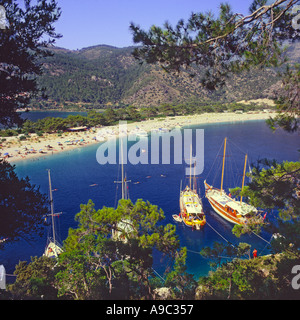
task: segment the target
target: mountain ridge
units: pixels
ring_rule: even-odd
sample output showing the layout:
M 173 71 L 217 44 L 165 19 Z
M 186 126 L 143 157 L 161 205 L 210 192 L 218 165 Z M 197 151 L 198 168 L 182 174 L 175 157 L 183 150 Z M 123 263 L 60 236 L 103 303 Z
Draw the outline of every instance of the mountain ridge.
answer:
M 203 103 L 228 103 L 243 100 L 263 99 L 272 97 L 272 90 L 280 85 L 280 80 L 275 70 L 271 69 L 253 69 L 247 72 L 230 76 L 225 86 L 211 93 L 200 86 L 200 74 L 192 78 L 185 72 L 175 75 L 166 73 L 157 65 L 140 64 L 132 55 L 133 46 L 121 48 L 103 44 L 72 50 L 59 47 L 51 47 L 54 56 L 42 59 L 44 74 L 38 78 L 38 82 L 41 87 L 45 87 L 48 100 L 35 100 L 32 105 L 37 108 L 59 108 L 64 109 L 72 106 L 84 106 L 88 108 L 105 108 L 111 106 L 121 106 L 133 105 L 139 107 L 145 107 L 158 106 L 164 104 L 172 104 L 176 105 L 184 103 L 196 104 Z M 288 48 L 288 53 L 294 63 L 300 61 L 299 53 L 300 47 L 298 42 Z

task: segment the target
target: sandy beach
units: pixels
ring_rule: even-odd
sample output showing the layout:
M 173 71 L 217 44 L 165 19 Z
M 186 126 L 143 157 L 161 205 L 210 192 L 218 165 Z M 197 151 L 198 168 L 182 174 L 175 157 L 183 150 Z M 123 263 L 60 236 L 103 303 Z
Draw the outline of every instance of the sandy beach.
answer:
M 18 136 L 14 137 L 7 137 L 5 141 L 1 142 L 0 147 L 0 159 L 5 159 L 10 162 L 15 163 L 19 161 L 30 159 L 33 161 L 40 157 L 44 158 L 60 152 L 65 152 L 73 149 L 87 146 L 95 143 L 99 143 L 119 134 L 126 134 L 126 132 L 119 132 L 119 125 L 109 126 L 98 128 L 91 128 L 85 131 L 75 132 L 65 132 L 60 134 L 54 133 L 48 134 L 46 133 L 40 137 L 35 134 L 30 134 L 26 140 L 20 140 Z M 132 123 L 127 123 L 127 134 L 132 133 L 140 134 L 144 132 L 149 132 L 152 130 L 170 130 L 176 127 L 185 127 L 191 125 L 226 122 L 246 121 L 267 119 L 275 115 L 271 112 L 259 112 L 255 113 L 206 113 L 197 115 L 181 116 L 161 118 Z

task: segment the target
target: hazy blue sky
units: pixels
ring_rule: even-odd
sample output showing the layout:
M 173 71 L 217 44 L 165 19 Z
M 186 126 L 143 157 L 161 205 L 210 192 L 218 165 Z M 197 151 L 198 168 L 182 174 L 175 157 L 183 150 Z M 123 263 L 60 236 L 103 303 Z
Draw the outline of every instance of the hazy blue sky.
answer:
M 174 26 L 180 18 L 187 20 L 192 12 L 204 12 L 211 11 L 217 13 L 222 2 L 221 0 L 87 0 L 83 1 L 75 0 L 56 0 L 63 11 L 60 19 L 56 24 L 56 31 L 62 34 L 63 38 L 59 39 L 55 45 L 70 49 L 80 49 L 84 47 L 100 44 L 105 44 L 119 47 L 123 47 L 133 45 L 132 36 L 129 30 L 130 22 L 133 22 L 148 30 L 151 25 L 155 25 L 162 26 L 165 21 L 169 21 Z M 231 0 L 227 1 L 235 12 L 247 14 L 252 0 Z

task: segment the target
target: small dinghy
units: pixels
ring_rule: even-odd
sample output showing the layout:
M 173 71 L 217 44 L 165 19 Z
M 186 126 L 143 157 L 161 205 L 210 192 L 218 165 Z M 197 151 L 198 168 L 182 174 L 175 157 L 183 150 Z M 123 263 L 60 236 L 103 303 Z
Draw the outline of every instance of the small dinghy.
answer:
M 173 214 L 172 216 L 174 220 L 178 222 L 182 222 L 182 218 L 178 215 L 177 214 Z

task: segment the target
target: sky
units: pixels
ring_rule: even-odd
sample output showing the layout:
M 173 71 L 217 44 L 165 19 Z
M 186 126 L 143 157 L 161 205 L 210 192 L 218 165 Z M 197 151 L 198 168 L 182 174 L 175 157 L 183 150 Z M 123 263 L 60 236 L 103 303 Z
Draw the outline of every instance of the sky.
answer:
M 153 25 L 162 26 L 166 21 L 170 22 L 173 26 L 181 19 L 187 20 L 190 16 L 192 12 L 206 12 L 211 11 L 218 14 L 220 4 L 226 1 L 216 0 L 87 0 L 83 1 L 79 0 L 57 0 L 59 6 L 62 10 L 62 14 L 59 20 L 55 24 L 55 30 L 64 36 L 56 41 L 56 46 L 74 50 L 90 46 L 102 44 L 118 47 L 125 47 L 134 45 L 129 27 L 130 23 L 133 22 L 147 31 Z M 247 14 L 252 0 L 227 0 L 235 13 Z

